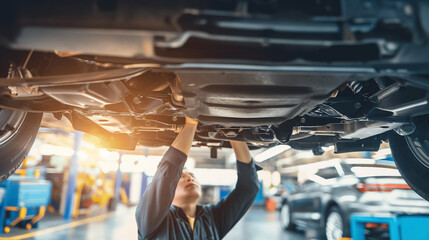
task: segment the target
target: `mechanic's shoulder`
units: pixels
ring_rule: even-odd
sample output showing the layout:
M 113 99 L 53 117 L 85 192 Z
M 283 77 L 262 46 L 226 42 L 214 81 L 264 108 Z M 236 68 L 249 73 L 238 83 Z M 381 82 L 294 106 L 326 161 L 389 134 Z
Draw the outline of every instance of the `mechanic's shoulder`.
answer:
M 201 208 L 201 215 L 210 214 L 212 214 L 212 211 L 215 207 L 217 203 L 215 203 L 211 204 L 199 205 Z

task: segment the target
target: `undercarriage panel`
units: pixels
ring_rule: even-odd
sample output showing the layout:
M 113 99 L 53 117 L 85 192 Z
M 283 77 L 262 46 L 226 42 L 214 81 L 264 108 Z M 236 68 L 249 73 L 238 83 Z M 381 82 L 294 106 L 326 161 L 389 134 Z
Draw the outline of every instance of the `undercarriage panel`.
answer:
M 199 118 L 203 123 L 211 118 L 215 118 L 221 124 L 229 126 L 253 126 L 255 122 L 259 125 L 269 125 L 274 124 L 273 120 L 282 121 L 293 118 L 309 111 L 329 97 L 333 90 L 345 82 L 354 78 L 351 73 L 324 74 L 320 73 L 290 72 L 244 71 L 223 71 L 197 70 L 177 70 L 176 72 L 180 78 L 182 85 L 186 111 L 190 116 Z

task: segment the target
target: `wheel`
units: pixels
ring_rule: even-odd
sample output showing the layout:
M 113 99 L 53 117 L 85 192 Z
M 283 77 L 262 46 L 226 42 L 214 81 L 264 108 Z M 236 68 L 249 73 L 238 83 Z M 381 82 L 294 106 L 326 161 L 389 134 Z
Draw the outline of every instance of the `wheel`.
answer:
M 291 212 L 290 207 L 288 204 L 289 203 L 284 203 L 281 208 L 280 213 L 280 221 L 282 229 L 287 230 L 295 230 L 296 227 L 292 220 L 291 216 Z
M 10 227 L 6 226 L 7 227 L 4 227 L 3 231 L 4 229 L 4 233 L 9 233 L 10 231 Z
M 31 230 L 32 228 L 32 224 L 31 223 L 27 223 L 25 227 L 27 230 Z
M 0 109 L 0 182 L 4 181 L 8 177 L 18 168 L 28 153 L 36 137 L 41 121 L 43 113 L 29 113 L 5 109 Z
M 347 236 L 347 230 L 345 220 L 343 216 L 344 216 L 340 209 L 339 208 L 334 206 L 330 208 L 327 215 L 325 225 L 325 235 L 327 240 L 337 240 Z
M 389 136 L 389 140 L 391 151 L 397 167 L 403 177 L 410 187 L 418 194 L 427 200 L 429 200 L 429 185 L 426 183 L 429 178 L 429 116 L 425 116 L 414 119 L 416 127 L 414 133 L 404 137 L 399 135 L 392 131 Z

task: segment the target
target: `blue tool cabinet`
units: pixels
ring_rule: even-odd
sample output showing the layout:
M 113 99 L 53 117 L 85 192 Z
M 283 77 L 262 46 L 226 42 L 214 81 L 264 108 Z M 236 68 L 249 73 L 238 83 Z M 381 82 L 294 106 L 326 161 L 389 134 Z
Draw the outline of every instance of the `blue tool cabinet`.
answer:
M 1 199 L 0 210 L 0 233 L 5 232 L 9 232 L 11 227 L 17 226 L 29 229 L 38 227 L 38 222 L 44 215 L 47 207 L 50 201 L 51 195 L 52 183 L 46 180 L 29 177 L 15 176 L 11 176 L 9 179 L 0 184 L 0 186 L 3 190 L 3 198 Z
M 385 223 L 389 225 L 389 235 L 391 240 L 429 240 L 429 216 L 425 215 L 401 215 L 389 214 L 387 215 L 355 215 L 351 217 L 351 231 L 353 240 L 365 240 L 365 223 Z

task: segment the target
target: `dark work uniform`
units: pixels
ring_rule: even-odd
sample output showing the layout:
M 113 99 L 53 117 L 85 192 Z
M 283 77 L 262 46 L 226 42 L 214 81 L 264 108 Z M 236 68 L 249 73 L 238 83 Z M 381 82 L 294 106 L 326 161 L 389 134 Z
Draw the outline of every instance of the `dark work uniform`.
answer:
M 259 189 L 259 184 L 256 172 L 256 167 L 253 161 L 249 164 L 242 163 L 237 161 L 238 180 L 235 189 L 226 197 L 216 204 L 202 206 L 198 204 L 194 225 L 194 230 L 192 230 L 185 213 L 181 208 L 172 205 L 176 187 L 181 176 L 182 172 L 187 156 L 171 146 L 158 166 L 158 169 L 151 183 L 143 195 L 142 199 L 137 208 L 136 212 L 139 240 L 144 239 L 199 239 L 203 240 L 216 239 L 222 239 L 240 219 L 245 213 L 251 205 Z

